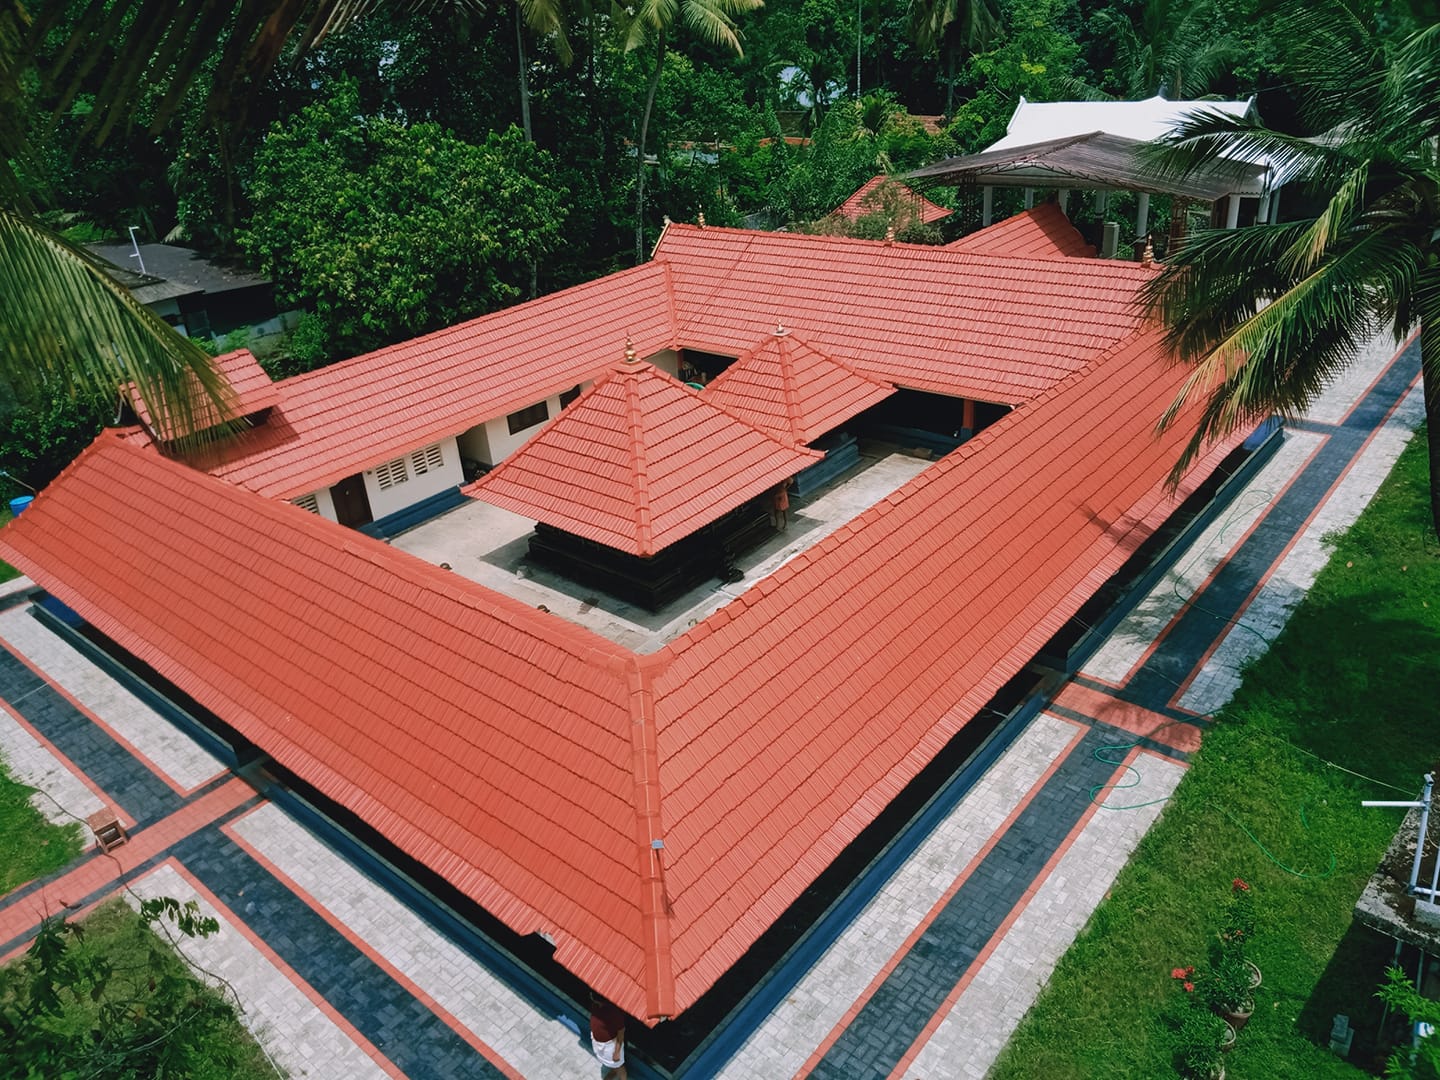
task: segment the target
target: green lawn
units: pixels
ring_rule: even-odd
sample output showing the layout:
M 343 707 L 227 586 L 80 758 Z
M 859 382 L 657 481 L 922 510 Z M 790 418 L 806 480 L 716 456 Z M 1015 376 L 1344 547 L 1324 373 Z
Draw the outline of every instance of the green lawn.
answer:
M 59 869 L 79 854 L 82 848 L 82 829 L 78 823 L 65 826 L 51 825 L 29 801 L 33 789 L 14 781 L 0 757 L 0 896 L 26 882 Z
M 1429 524 L 1424 439 L 1417 436 L 1360 522 L 1336 542 L 1333 557 L 1276 646 L 1249 671 L 1242 688 L 1211 731 L 1169 806 L 1069 952 L 1004 1052 L 993 1075 L 1001 1080 L 1092 1078 L 1151 1080 L 1174 1075 L 1172 1019 L 1181 992 L 1169 975 L 1173 966 L 1204 966 L 1232 878 L 1252 882 L 1261 919 L 1253 954 L 1265 974 L 1254 1016 L 1227 1060 L 1232 1080 L 1359 1077 L 1364 1074 L 1322 1049 L 1335 1013 L 1346 1013 L 1358 1028 L 1355 1060 L 1374 1067 L 1378 1008 L 1372 996 L 1394 944 L 1352 924 L 1352 906 L 1393 836 L 1402 811 L 1360 808 L 1361 799 L 1414 797 L 1437 756 L 1436 702 L 1440 697 L 1440 552 Z M 1333 767 L 1328 761 L 1400 788 L 1403 794 Z
M 0 1078 L 52 1075 L 135 1078 L 162 1076 L 201 1080 L 273 1080 L 279 1075 L 221 994 L 200 984 L 164 938 L 156 935 L 122 899 L 109 900 L 79 924 L 84 935 L 65 939 L 63 970 L 89 972 L 98 960 L 113 972 L 96 993 L 74 993 L 93 984 L 87 974 L 59 977 L 61 1012 L 21 1025 L 18 1051 L 0 1058 Z M 0 971 L 0 1010 L 18 1008 L 35 985 L 20 960 Z M 97 1047 L 92 1032 L 105 1030 L 106 1040 Z M 169 923 L 164 923 L 173 938 L 184 941 Z
M 20 576 L 20 571 L 0 560 L 0 584 Z M 0 503 L 0 528 L 10 522 L 13 516 L 10 511 L 8 503 Z

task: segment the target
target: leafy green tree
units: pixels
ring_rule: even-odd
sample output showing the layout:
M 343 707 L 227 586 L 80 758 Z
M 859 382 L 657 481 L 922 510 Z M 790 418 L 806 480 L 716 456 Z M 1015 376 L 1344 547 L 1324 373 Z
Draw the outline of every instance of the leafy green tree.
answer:
M 636 140 L 637 162 L 635 241 L 635 259 L 638 264 L 645 258 L 644 212 L 649 128 L 657 90 L 671 38 L 683 25 L 702 40 L 729 50 L 738 56 L 743 53 L 735 20 L 739 15 L 761 8 L 764 0 L 639 0 L 633 9 L 625 9 L 624 36 L 627 52 L 653 39 L 654 58 Z
M 57 386 L 20 400 L 13 394 L 0 393 L 0 470 L 19 483 L 0 485 L 9 497 L 26 493 L 19 488 L 41 489 L 57 476 L 74 457 L 90 443 L 106 423 L 114 420 L 119 398 L 114 391 L 99 397 L 76 397 Z
M 215 919 L 201 915 L 194 900 L 184 905 L 170 897 L 142 900 L 138 920 L 122 909 L 127 927 L 108 949 L 90 948 L 85 925 L 59 918 L 47 919 L 24 956 L 0 971 L 0 1078 L 22 1080 L 38 1077 L 104 1077 L 108 1080 L 139 1080 L 161 1076 L 238 1075 L 255 1064 L 246 1048 L 230 1049 L 225 1028 L 236 1023 L 234 1010 L 221 996 L 205 987 L 150 928 L 168 921 L 185 937 L 207 937 L 220 929 Z
M 1440 1080 L 1440 1037 L 1434 1033 L 1440 1024 L 1440 1003 L 1421 995 L 1411 980 L 1398 968 L 1391 967 L 1386 973 L 1387 981 L 1376 994 L 1389 1007 L 1406 1016 L 1413 1024 L 1418 1022 L 1430 1025 L 1431 1034 L 1422 1038 L 1416 1047 L 1405 1046 L 1395 1050 L 1387 1061 L 1384 1076 L 1389 1080 Z
M 1219 11 L 1210 0 L 1146 0 L 1134 15 L 1122 7 L 1103 7 L 1090 19 L 1089 36 L 1092 42 L 1103 44 L 1111 54 L 1099 87 L 1076 80 L 1065 88 L 1087 98 L 1143 99 L 1161 93 L 1174 100 L 1202 97 L 1246 55 L 1239 40 L 1227 31 Z
M 1280 169 L 1295 173 L 1319 198 L 1320 213 L 1297 221 L 1195 235 L 1172 257 L 1149 291 L 1149 300 L 1168 326 L 1168 344 L 1194 368 L 1160 424 L 1173 425 L 1188 402 L 1199 403 L 1198 422 L 1175 475 L 1208 443 L 1275 413 L 1290 417 L 1306 407 L 1332 378 L 1353 360 L 1364 340 L 1386 325 L 1400 341 L 1418 327 L 1427 421 L 1432 432 L 1440 431 L 1440 174 L 1436 150 L 1440 127 L 1440 25 L 1432 25 L 1391 43 L 1377 36 L 1364 13 L 1336 0 L 1322 6 L 1290 9 L 1277 21 L 1276 36 L 1293 43 L 1288 65 L 1303 93 L 1304 117 L 1315 137 L 1301 138 L 1216 114 L 1202 115 L 1182 125 L 1168 141 L 1161 168 L 1182 174 L 1222 157 L 1245 160 L 1264 152 Z M 1440 439 L 1430 440 L 1432 517 L 1440 527 Z
M 368 350 L 493 310 L 518 297 L 529 263 L 559 245 L 566 205 L 548 154 L 527 143 L 516 127 L 477 146 L 463 142 L 433 123 L 409 124 L 383 117 L 359 117 L 355 87 L 347 83 L 328 99 L 305 108 L 292 122 L 273 126 L 254 161 L 249 195 L 255 211 L 239 243 L 274 280 L 285 300 L 310 306 L 326 326 L 332 357 Z
M 924 54 L 943 53 L 945 59 L 946 83 L 945 116 L 953 116 L 957 57 L 981 50 L 998 29 L 1001 15 L 998 0 L 910 0 L 909 12 L 913 37 Z
M 949 131 L 962 152 L 977 152 L 1002 137 L 1020 97 L 1045 101 L 1060 98 L 1059 86 L 1074 73 L 1079 49 L 1076 41 L 1062 28 L 1071 6 L 1070 0 L 1005 0 L 1003 23 L 990 48 L 969 58 L 962 83 L 967 98 L 955 109 Z

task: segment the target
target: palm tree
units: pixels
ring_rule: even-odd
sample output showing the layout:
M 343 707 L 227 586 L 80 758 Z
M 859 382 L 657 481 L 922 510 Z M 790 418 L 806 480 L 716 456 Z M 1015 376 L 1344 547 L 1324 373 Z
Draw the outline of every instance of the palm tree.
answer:
M 573 52 L 565 32 L 563 0 L 515 0 L 515 20 L 518 60 L 518 75 L 523 131 L 527 142 L 533 142 L 528 75 L 528 59 L 525 41 L 526 28 L 537 35 L 550 37 L 561 63 L 568 66 L 573 61 Z
M 88 253 L 37 223 L 30 191 L 21 179 L 34 162 L 23 102 L 32 76 L 57 97 L 57 115 L 68 110 L 81 92 L 94 95 L 89 129 L 99 141 L 130 120 L 135 102 L 160 87 L 152 128 L 157 134 L 174 117 L 207 59 L 219 53 L 208 103 L 215 119 L 237 127 L 243 123 L 251 92 L 270 73 L 286 51 L 302 52 L 368 10 L 375 0 L 311 0 L 277 5 L 273 0 L 157 0 L 146 5 L 143 19 L 129 18 L 131 5 L 103 0 L 48 4 L 34 19 L 21 0 L 0 0 L 0 381 L 19 396 L 59 387 L 79 396 L 103 395 L 134 382 L 156 420 L 173 430 L 191 430 L 196 414 L 196 385 L 226 416 L 229 397 L 207 354 L 139 303 Z M 45 52 L 48 38 L 63 33 L 58 51 Z
M 943 51 L 946 61 L 946 117 L 953 117 L 954 92 L 957 58 L 963 53 L 971 53 L 983 48 L 1000 23 L 999 0 L 910 0 L 909 9 L 910 33 L 923 55 L 934 55 Z
M 1217 14 L 1208 0 L 1146 0 L 1137 21 L 1111 7 L 1095 13 L 1090 23 L 1093 39 L 1113 43 L 1114 57 L 1110 77 L 1119 83 L 1123 99 L 1141 99 L 1160 93 L 1177 101 L 1202 95 L 1219 76 L 1227 73 L 1243 52 L 1238 42 L 1229 34 L 1217 32 Z M 1081 96 L 1103 100 L 1111 96 L 1078 80 L 1061 80 L 1073 84 Z
M 1300 138 L 1215 114 L 1198 116 L 1175 132 L 1161 152 L 1162 170 L 1182 174 L 1216 158 L 1250 160 L 1265 153 L 1282 174 L 1292 172 L 1326 199 L 1318 215 L 1297 221 L 1201 234 L 1187 241 L 1149 288 L 1148 299 L 1168 327 L 1168 342 L 1194 369 L 1160 424 L 1168 427 L 1192 399 L 1202 402 L 1197 428 L 1176 471 L 1177 476 L 1206 443 L 1275 413 L 1291 417 L 1310 403 L 1331 378 L 1354 359 L 1363 340 L 1385 325 L 1402 341 L 1418 326 L 1426 413 L 1429 426 L 1432 516 L 1440 529 L 1440 166 L 1440 25 L 1431 25 L 1391 44 L 1378 38 L 1358 13 L 1340 0 L 1319 8 L 1293 10 L 1283 19 L 1275 38 L 1297 43 L 1292 72 L 1304 90 L 1303 115 L 1316 135 Z
M 763 0 L 639 0 L 637 7 L 623 9 L 626 51 L 641 46 L 652 34 L 654 39 L 654 65 L 649 81 L 637 141 L 636 263 L 644 260 L 644 201 L 648 132 L 656 93 L 671 35 L 678 19 L 705 41 L 728 48 L 738 56 L 743 54 L 735 21 L 739 15 L 763 7 Z

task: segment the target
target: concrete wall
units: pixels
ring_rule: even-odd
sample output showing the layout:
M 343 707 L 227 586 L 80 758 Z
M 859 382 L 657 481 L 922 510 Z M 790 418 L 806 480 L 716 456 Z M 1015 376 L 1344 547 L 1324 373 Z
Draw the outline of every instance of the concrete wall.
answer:
M 665 349 L 644 359 L 656 367 L 673 376 L 678 376 L 679 364 L 679 356 L 675 350 Z
M 320 516 L 324 517 L 332 521 L 338 520 L 329 488 L 318 489 L 314 494 Z
M 384 490 L 380 489 L 373 469 L 364 471 L 363 478 L 373 517 L 379 519 L 461 483 L 463 479 L 456 438 L 447 437 L 438 441 L 441 449 L 442 465 L 417 476 L 412 458 L 419 453 L 405 455 L 406 471 L 409 479 Z

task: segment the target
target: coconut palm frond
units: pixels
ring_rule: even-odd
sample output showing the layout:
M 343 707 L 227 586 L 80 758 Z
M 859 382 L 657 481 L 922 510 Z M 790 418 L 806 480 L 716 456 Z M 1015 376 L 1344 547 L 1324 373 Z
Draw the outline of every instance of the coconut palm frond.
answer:
M 214 416 L 232 416 L 230 390 L 216 372 L 209 356 L 144 306 L 110 276 L 91 255 L 21 215 L 0 208 L 0 376 L 21 395 L 58 386 L 83 397 L 109 395 L 132 382 L 161 430 L 182 434 L 213 425 Z
M 565 28 L 565 8 L 562 0 L 518 0 L 524 22 L 532 32 L 550 39 L 562 64 L 567 66 L 573 62 L 573 52 Z
M 1283 256 L 1280 265 L 1283 272 L 1304 276 L 1314 269 L 1333 247 L 1353 226 L 1355 218 L 1365 205 L 1367 184 L 1370 176 L 1370 161 L 1361 161 L 1339 184 L 1321 214 L 1312 221 L 1304 236 Z
M 1421 259 L 1419 250 L 1383 230 L 1376 230 L 1327 260 L 1250 318 L 1232 329 L 1201 358 L 1159 423 L 1162 430 L 1176 422 L 1203 395 L 1201 443 L 1233 432 L 1242 424 L 1276 412 L 1290 417 L 1308 405 L 1330 380 L 1354 359 L 1359 343 L 1380 324 L 1382 312 L 1410 287 Z
M 1203 170 L 1224 170 L 1226 162 L 1233 162 L 1239 176 L 1248 172 L 1247 162 L 1266 159 L 1278 174 L 1320 184 L 1343 174 L 1354 166 L 1354 158 L 1345 146 L 1337 146 L 1323 140 L 1275 132 L 1258 123 L 1210 109 L 1199 109 L 1176 125 L 1167 136 L 1141 149 L 1142 162 L 1159 178 L 1171 180 L 1186 179 Z

